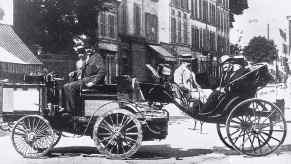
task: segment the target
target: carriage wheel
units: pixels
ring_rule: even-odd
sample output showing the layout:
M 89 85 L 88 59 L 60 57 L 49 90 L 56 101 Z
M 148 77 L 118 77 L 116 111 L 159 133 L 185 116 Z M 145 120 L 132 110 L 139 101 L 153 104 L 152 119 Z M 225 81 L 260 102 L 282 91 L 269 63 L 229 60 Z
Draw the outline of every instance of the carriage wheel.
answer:
M 128 158 L 134 154 L 140 148 L 142 140 L 142 130 L 140 122 L 138 121 L 132 113 L 126 110 L 122 109 L 116 109 L 103 114 L 103 115 L 98 118 L 94 126 L 93 134 L 93 138 L 95 142 L 97 148 L 99 152 L 106 155 L 107 157 L 115 159 L 123 159 Z
M 50 149 L 57 143 L 59 139 L 58 135 L 54 131 L 47 120 L 40 116 L 36 115 L 28 115 L 30 116 L 25 116 L 19 119 L 16 123 L 12 130 L 12 134 L 11 136 L 13 145 L 16 151 L 24 157 L 27 158 L 38 158 L 47 154 Z
M 217 127 L 216 125 L 218 135 L 220 139 L 224 144 L 224 145 L 233 150 L 235 149 L 231 146 L 231 144 L 228 139 L 226 131 L 226 125 L 224 124 L 217 123 Z
M 55 130 L 54 131 L 54 137 L 53 146 L 52 147 L 56 146 L 59 142 L 62 136 L 62 132 Z
M 226 129 L 228 138 L 230 142 L 236 150 L 244 154 L 252 156 L 262 156 L 267 155 L 275 151 L 284 141 L 286 136 L 287 128 L 286 122 L 284 117 L 280 109 L 275 105 L 267 101 L 259 99 L 248 99 L 240 103 L 231 111 L 226 123 Z

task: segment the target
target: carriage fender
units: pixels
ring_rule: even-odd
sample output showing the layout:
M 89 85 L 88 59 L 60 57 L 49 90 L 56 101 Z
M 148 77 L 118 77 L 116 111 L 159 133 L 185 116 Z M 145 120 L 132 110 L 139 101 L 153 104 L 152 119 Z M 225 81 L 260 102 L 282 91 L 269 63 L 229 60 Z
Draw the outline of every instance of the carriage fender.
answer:
M 233 106 L 238 105 L 234 103 L 242 97 L 237 96 L 233 98 L 229 101 L 231 102 L 228 102 L 226 106 L 224 107 L 223 112 L 230 111 L 228 110 L 232 107 L 231 106 L 235 107 Z
M 120 103 L 120 108 L 121 108 L 133 113 L 139 113 L 140 111 L 137 107 L 130 103 L 122 103 L 121 105 Z

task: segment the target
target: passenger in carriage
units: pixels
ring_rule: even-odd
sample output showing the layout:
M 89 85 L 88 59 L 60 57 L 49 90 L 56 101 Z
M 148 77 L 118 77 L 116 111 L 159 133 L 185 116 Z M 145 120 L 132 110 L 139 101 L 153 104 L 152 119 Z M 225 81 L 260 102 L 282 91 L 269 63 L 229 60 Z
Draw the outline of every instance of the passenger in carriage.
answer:
M 80 89 L 83 87 L 91 87 L 97 84 L 103 84 L 105 76 L 105 67 L 103 59 L 96 49 L 93 48 L 92 43 L 90 37 L 84 34 L 80 34 L 82 35 L 77 35 L 73 37 L 73 48 L 74 52 L 78 55 L 80 59 L 79 62 L 80 70 L 72 72 L 68 75 L 71 77 L 75 77 L 75 81 L 65 84 L 63 88 L 64 104 L 66 112 L 74 115 L 78 115 L 82 112 L 77 110 L 80 108 Z
M 201 113 L 215 112 L 218 113 L 221 111 L 214 111 L 217 104 L 220 104 L 220 101 L 224 98 L 228 98 L 238 96 L 244 96 L 247 91 L 247 87 L 249 86 L 247 82 L 242 83 L 238 86 L 232 82 L 242 76 L 249 71 L 249 69 L 245 67 L 247 66 L 247 62 L 242 58 L 226 58 L 221 64 L 223 67 L 223 73 L 220 82 L 219 86 L 211 93 L 206 102 L 202 107 L 201 109 Z M 231 91 L 231 93 L 226 93 L 227 86 Z

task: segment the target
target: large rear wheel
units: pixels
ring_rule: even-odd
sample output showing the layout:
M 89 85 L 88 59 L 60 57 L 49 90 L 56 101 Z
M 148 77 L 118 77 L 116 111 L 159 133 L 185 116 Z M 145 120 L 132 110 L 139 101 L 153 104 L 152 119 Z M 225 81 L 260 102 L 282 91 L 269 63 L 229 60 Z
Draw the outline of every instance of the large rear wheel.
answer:
M 280 109 L 275 105 L 267 101 L 259 99 L 248 99 L 240 103 L 231 111 L 226 123 L 226 130 L 228 138 L 233 147 L 238 151 L 244 154 L 252 156 L 262 156 L 267 155 L 275 151 L 284 141 L 286 136 L 287 128 L 286 122 L 284 117 Z
M 94 126 L 93 134 L 93 138 L 95 142 L 97 148 L 100 153 L 105 154 L 108 158 L 119 159 L 124 159 L 128 158 L 137 152 L 141 145 L 142 139 L 142 130 L 141 125 L 139 121 L 132 113 L 126 110 L 122 109 L 115 109 L 105 113 L 98 118 Z
M 217 127 L 216 125 L 218 135 L 220 139 L 224 144 L 225 146 L 233 150 L 235 149 L 231 146 L 231 144 L 228 139 L 226 131 L 226 125 L 224 124 L 217 123 Z
M 28 115 L 30 116 L 25 116 L 19 119 L 16 123 L 12 130 L 12 134 L 11 136 L 13 145 L 16 151 L 24 157 L 27 158 L 38 158 L 48 153 L 53 146 L 57 143 L 59 139 L 59 135 L 54 131 L 47 120 L 40 116 L 36 115 Z

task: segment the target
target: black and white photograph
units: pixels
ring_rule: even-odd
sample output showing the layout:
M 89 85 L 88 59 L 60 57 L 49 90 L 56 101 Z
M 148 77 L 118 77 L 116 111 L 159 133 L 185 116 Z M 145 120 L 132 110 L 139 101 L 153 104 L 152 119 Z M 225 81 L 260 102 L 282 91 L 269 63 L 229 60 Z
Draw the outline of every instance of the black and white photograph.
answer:
M 0 0 L 0 164 L 7 164 L 188 164 L 291 164 L 291 0 L 285 0 Z

